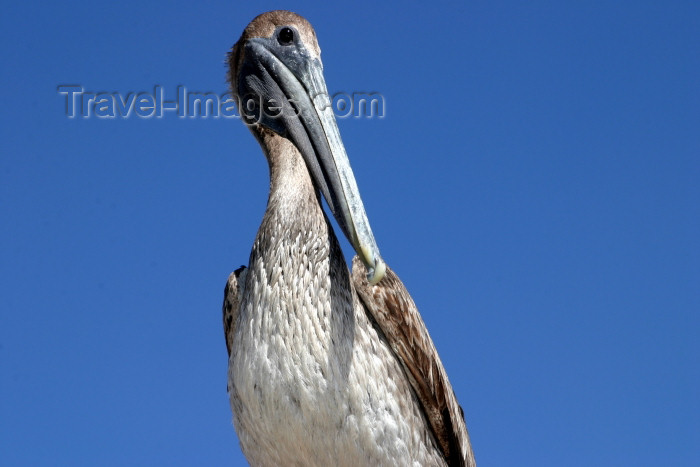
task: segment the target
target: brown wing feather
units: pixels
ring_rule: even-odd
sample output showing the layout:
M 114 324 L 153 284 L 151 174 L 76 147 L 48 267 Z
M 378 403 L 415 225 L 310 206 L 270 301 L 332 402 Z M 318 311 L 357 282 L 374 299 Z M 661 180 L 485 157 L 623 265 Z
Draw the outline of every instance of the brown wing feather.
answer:
M 448 464 L 452 466 L 465 466 L 472 467 L 476 466 L 462 411 L 458 403 L 443 366 L 423 321 L 412 299 L 398 276 L 388 267 L 384 278 L 377 285 L 371 286 L 366 279 L 366 269 L 356 255 L 353 261 L 352 276 L 355 287 L 363 303 L 384 333 L 392 349 L 400 361 L 423 407 L 427 420 Z
M 246 269 L 243 265 L 230 274 L 225 287 L 224 294 L 224 299 L 222 308 L 223 316 L 223 325 L 227 350 L 229 357 L 231 351 L 233 339 L 233 331 L 238 312 L 239 305 L 240 289 L 244 278 L 240 276 L 245 273 Z

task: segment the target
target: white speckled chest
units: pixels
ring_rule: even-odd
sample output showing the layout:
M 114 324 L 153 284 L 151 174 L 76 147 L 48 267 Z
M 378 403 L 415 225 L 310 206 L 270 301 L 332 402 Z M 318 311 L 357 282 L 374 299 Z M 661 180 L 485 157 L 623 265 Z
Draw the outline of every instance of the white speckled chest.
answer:
M 229 364 L 229 389 L 235 425 L 244 452 L 252 465 L 442 465 L 443 461 L 425 425 L 420 408 L 395 357 L 368 318 L 351 285 L 348 270 L 337 242 L 322 212 L 312 212 L 305 220 L 316 225 L 289 225 L 285 202 L 268 211 L 258 234 L 243 288 Z

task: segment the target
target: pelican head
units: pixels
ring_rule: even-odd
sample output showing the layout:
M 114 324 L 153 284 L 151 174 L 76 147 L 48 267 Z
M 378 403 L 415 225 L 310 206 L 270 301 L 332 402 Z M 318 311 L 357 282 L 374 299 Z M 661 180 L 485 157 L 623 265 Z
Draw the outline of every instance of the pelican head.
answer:
M 303 17 L 287 11 L 275 11 L 258 16 L 247 27 L 229 55 L 229 80 L 242 118 L 260 142 L 262 131 L 271 131 L 291 141 L 300 152 L 315 185 L 325 198 L 336 220 L 367 269 L 369 282 L 376 284 L 384 275 L 386 267 L 379 253 L 337 125 L 325 82 L 319 48 L 313 28 Z

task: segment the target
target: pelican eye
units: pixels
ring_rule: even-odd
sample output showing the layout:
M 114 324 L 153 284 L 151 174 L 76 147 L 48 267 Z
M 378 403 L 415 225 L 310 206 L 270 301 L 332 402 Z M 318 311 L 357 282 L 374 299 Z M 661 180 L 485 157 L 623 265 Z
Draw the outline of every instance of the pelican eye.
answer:
M 294 33 L 292 29 L 288 27 L 284 27 L 279 31 L 278 36 L 278 42 L 282 45 L 289 45 L 293 43 L 294 39 Z

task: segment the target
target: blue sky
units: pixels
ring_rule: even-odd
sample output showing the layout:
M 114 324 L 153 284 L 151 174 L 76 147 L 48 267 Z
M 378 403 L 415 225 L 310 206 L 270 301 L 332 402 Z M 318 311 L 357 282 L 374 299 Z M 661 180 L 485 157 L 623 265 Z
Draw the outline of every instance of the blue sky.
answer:
M 0 95 L 0 455 L 3 465 L 137 466 L 245 465 L 231 423 L 226 390 L 226 354 L 219 311 L 227 273 L 245 263 L 266 204 L 268 167 L 255 140 L 238 119 L 126 118 L 67 118 L 60 84 L 77 84 L 92 92 L 151 92 L 157 84 L 173 98 L 179 84 L 200 92 L 226 93 L 224 55 L 257 13 L 282 7 L 305 15 L 317 29 L 330 92 L 377 91 L 386 99 L 385 119 L 340 119 L 339 125 L 377 241 L 386 261 L 400 274 L 421 310 L 465 412 L 477 459 L 482 466 L 700 465 L 700 159 L 700 3 L 693 1 L 427 2 L 418 9 L 377 2 L 319 6 L 310 2 L 124 2 L 20 2 L 4 8 L 0 20 L 3 91 Z

